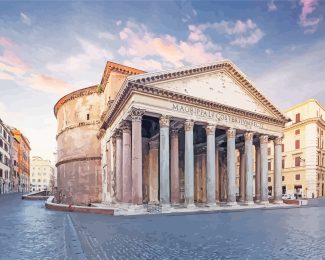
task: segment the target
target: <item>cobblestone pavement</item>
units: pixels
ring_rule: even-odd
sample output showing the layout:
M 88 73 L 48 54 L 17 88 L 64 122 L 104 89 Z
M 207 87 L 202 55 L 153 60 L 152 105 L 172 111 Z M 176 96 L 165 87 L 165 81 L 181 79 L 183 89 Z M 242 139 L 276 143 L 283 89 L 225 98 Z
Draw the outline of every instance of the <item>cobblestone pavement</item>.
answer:
M 315 200 L 311 202 L 312 207 L 302 208 L 267 210 L 258 209 L 241 212 L 213 213 L 171 216 L 163 215 L 154 215 L 121 217 L 76 213 L 65 213 L 46 210 L 43 201 L 22 201 L 18 194 L 0 196 L 0 259 L 138 259 L 325 259 L 325 200 Z
M 21 199 L 21 194 L 5 194 L 0 196 L 0 260 L 41 259 L 69 259 L 72 255 L 70 251 L 67 247 L 71 244 L 66 239 L 66 237 L 70 238 L 66 213 L 50 211 L 45 209 L 44 201 L 27 201 Z

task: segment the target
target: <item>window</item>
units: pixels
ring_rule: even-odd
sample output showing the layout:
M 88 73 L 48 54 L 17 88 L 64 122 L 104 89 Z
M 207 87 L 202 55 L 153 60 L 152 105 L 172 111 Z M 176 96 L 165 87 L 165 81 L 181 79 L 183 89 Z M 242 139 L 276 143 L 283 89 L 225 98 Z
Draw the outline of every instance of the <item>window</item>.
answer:
M 286 180 L 285 179 L 285 176 L 282 176 L 282 181 Z
M 300 121 L 300 113 L 297 113 L 295 116 L 296 121 L 294 122 L 299 123 Z
M 271 155 L 271 148 L 269 146 L 268 151 L 268 155 Z
M 268 161 L 268 170 L 271 171 L 271 161 Z
M 271 182 L 271 177 L 268 177 L 268 182 Z
M 300 166 L 300 157 L 298 156 L 296 157 L 295 158 L 295 166 L 298 167 Z
M 300 140 L 296 140 L 295 143 L 295 149 L 300 149 Z
M 90 118 L 90 115 L 88 113 L 87 115 L 87 120 L 91 119 Z
M 284 152 L 284 144 L 282 144 L 282 152 Z
M 295 179 L 296 180 L 300 180 L 300 174 L 296 174 Z
M 286 168 L 285 167 L 285 159 L 283 157 L 282 162 L 282 169 Z

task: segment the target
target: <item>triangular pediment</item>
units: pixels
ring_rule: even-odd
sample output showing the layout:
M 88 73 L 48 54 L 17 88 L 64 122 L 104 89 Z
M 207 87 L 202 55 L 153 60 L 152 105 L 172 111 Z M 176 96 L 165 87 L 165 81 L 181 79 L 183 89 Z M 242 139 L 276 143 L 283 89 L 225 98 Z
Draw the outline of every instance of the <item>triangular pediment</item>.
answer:
M 257 98 L 251 95 L 248 91 L 225 72 L 211 72 L 209 73 L 180 78 L 170 81 L 153 84 L 153 86 L 166 90 L 195 97 L 201 99 L 244 110 L 268 116 L 274 116 Z
M 140 75 L 129 77 L 128 81 L 149 86 L 179 94 L 188 96 L 226 106 L 227 107 L 237 109 L 242 111 L 246 111 L 264 116 L 276 118 L 284 123 L 289 120 L 260 92 L 232 62 L 228 60 L 218 62 L 208 64 L 152 73 L 145 73 Z

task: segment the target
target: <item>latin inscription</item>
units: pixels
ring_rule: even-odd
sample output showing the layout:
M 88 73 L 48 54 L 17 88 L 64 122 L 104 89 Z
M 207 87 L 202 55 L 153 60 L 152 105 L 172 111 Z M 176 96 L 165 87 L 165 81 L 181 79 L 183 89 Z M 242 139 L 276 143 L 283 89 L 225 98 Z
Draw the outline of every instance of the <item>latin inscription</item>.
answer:
M 177 104 L 173 103 L 172 109 L 175 111 L 193 116 L 199 117 L 201 118 L 214 120 L 216 123 L 221 125 L 224 124 L 230 123 L 235 124 L 239 124 L 247 128 L 251 128 L 253 127 L 262 129 L 264 128 L 263 123 L 258 122 L 234 116 L 221 113 L 207 110 L 195 107 Z

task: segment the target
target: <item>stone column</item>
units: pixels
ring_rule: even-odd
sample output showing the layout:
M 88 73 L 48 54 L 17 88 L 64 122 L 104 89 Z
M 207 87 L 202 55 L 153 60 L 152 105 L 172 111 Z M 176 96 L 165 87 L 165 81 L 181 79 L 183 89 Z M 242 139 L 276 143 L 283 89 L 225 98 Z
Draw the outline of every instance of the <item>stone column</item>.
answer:
M 207 205 L 210 206 L 215 206 L 216 204 L 216 199 L 215 172 L 215 126 L 213 125 L 209 125 L 206 127 L 207 143 L 207 180 L 206 184 L 207 190 Z
M 158 194 L 159 186 L 158 182 L 159 182 L 158 178 L 159 164 L 159 157 L 158 159 L 159 153 L 158 149 L 159 145 L 159 141 L 157 140 L 153 140 L 149 142 L 149 203 L 154 204 L 158 203 Z
M 160 119 L 160 174 L 160 204 L 168 206 L 170 203 L 170 186 L 169 165 L 169 117 L 167 116 L 162 116 Z
M 266 203 L 268 203 L 268 156 L 267 151 L 268 147 L 268 137 L 267 135 L 263 135 L 259 137 L 260 143 L 261 163 L 261 202 L 265 204 Z
M 227 172 L 228 176 L 227 197 L 227 204 L 230 205 L 236 205 L 236 153 L 235 144 L 236 130 L 234 129 L 228 129 L 227 132 Z
M 215 184 L 216 190 L 215 194 L 216 198 L 216 202 L 220 202 L 220 178 L 219 155 L 219 151 L 218 146 L 216 146 L 215 151 Z
M 142 179 L 142 122 L 142 117 L 144 113 L 144 110 L 133 108 L 131 112 L 132 124 L 132 204 L 139 205 L 143 203 Z
M 193 132 L 194 122 L 191 120 L 186 120 L 184 124 L 185 136 L 185 204 L 189 207 L 194 207 L 194 157 Z
M 122 167 L 123 185 L 123 202 L 126 203 L 131 203 L 132 201 L 132 173 L 131 152 L 132 154 L 131 147 L 131 125 L 129 121 L 123 121 L 122 126 L 123 149 L 123 157 L 122 155 L 123 161 Z
M 245 142 L 245 176 L 246 180 L 245 193 L 245 203 L 249 205 L 254 204 L 253 197 L 253 146 L 252 141 L 253 137 L 253 133 L 247 132 L 244 134 Z
M 261 156 L 260 145 L 259 143 L 255 145 L 255 202 L 258 203 L 261 201 Z
M 282 201 L 282 146 L 282 139 L 281 137 L 277 137 L 274 141 L 274 202 L 277 203 L 281 203 Z
M 240 172 L 239 170 L 240 178 L 240 202 L 245 202 L 245 189 L 246 183 L 245 170 L 246 172 L 245 165 L 245 149 L 243 146 L 240 150 L 239 148 L 240 156 Z
M 171 132 L 171 143 L 170 141 L 171 147 L 171 159 L 170 157 L 171 165 L 171 203 L 174 204 L 179 204 L 180 196 L 180 189 L 179 184 L 180 186 L 179 169 L 179 151 L 178 134 L 178 130 L 176 129 L 172 129 Z
M 115 157 L 116 159 L 116 163 L 115 167 L 116 171 L 116 198 L 118 202 L 122 202 L 123 200 L 123 172 L 122 168 L 123 162 L 123 150 L 122 133 L 121 129 L 117 129 L 115 132 L 114 136 L 115 136 L 116 153 Z

